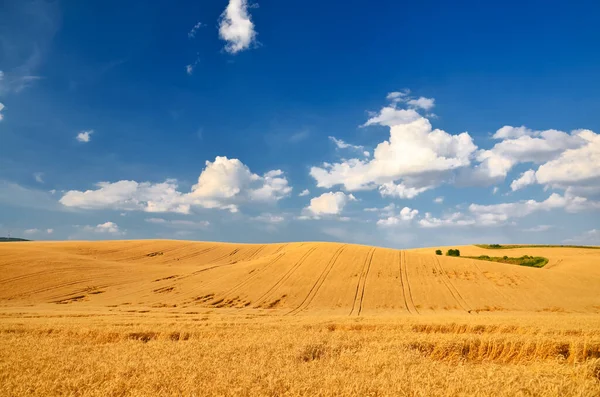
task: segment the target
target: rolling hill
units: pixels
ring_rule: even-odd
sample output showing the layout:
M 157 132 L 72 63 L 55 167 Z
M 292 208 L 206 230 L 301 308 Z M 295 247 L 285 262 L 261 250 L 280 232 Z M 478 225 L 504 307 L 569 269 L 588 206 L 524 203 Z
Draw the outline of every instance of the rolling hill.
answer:
M 519 248 L 503 250 L 502 255 L 543 255 L 551 261 L 541 269 L 475 260 L 434 255 L 435 249 L 398 250 L 337 243 L 240 244 L 159 240 L 136 241 L 82 242 L 31 242 L 9 243 L 0 245 L 0 305 L 11 308 L 31 305 L 52 309 L 129 311 L 133 309 L 153 311 L 187 311 L 193 308 L 210 308 L 243 313 L 248 311 L 281 315 L 329 315 L 362 316 L 392 314 L 464 313 L 473 315 L 484 312 L 563 312 L 600 313 L 600 251 L 581 248 Z M 484 248 L 465 246 L 460 248 L 462 255 L 495 254 Z

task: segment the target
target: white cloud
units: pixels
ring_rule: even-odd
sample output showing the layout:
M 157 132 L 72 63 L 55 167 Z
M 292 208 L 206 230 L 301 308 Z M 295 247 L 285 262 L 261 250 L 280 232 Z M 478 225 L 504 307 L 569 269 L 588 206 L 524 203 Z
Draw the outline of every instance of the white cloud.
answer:
M 432 186 L 428 186 L 419 188 L 409 187 L 401 183 L 399 184 L 395 184 L 392 182 L 382 184 L 379 188 L 379 191 L 382 197 L 390 196 L 391 197 L 396 197 L 404 199 L 411 199 L 415 197 L 421 193 L 427 190 L 432 188 Z
M 600 135 L 588 130 L 579 130 L 574 134 L 583 141 L 581 147 L 567 149 L 554 159 L 547 162 L 539 167 L 535 174 L 538 183 L 543 184 L 566 187 L 579 184 L 600 184 Z
M 347 143 L 344 141 L 340 139 L 338 139 L 332 136 L 327 137 L 335 144 L 338 149 L 350 149 L 354 150 L 361 151 L 365 157 L 369 157 L 370 156 L 369 152 L 364 150 L 364 146 L 360 145 L 354 145 Z
M 511 139 L 518 138 L 524 136 L 532 136 L 536 135 L 536 132 L 524 126 L 519 127 L 505 126 L 496 131 L 496 132 L 493 136 L 494 139 Z
M 227 42 L 225 49 L 229 53 L 233 54 L 247 49 L 255 42 L 257 34 L 248 12 L 248 4 L 247 0 L 229 0 L 229 4 L 221 16 L 219 26 L 219 35 L 221 39 Z
M 424 218 L 420 219 L 418 223 L 420 227 L 427 228 L 433 228 L 453 226 L 471 226 L 476 224 L 476 221 L 474 219 L 467 217 L 463 214 L 459 212 L 456 212 L 449 215 L 439 218 L 433 217 L 431 213 L 426 213 Z
M 415 218 L 419 212 L 418 210 L 409 208 L 410 207 L 403 207 L 400 211 L 396 216 L 392 215 L 384 219 L 377 220 L 377 225 L 386 227 L 399 225 L 401 224 L 405 224 L 409 222 Z
M 47 235 L 48 234 L 52 234 L 54 231 L 54 229 L 50 228 L 46 230 Z
M 40 231 L 40 230 L 36 228 L 31 228 L 33 229 L 28 229 L 24 230 L 24 234 L 26 235 L 30 235 L 39 233 Z
M 263 186 L 250 191 L 250 196 L 252 200 L 265 202 L 276 201 L 285 197 L 287 197 L 291 194 L 292 188 L 288 185 L 288 181 L 283 175 L 283 171 L 279 170 L 268 171 L 260 180 Z
M 109 221 L 102 224 L 98 224 L 97 226 L 84 226 L 83 230 L 91 232 L 107 234 L 120 235 L 126 234 L 122 232 L 117 224 Z
M 161 218 L 146 218 L 145 221 L 149 223 L 163 225 L 170 227 L 177 228 L 187 228 L 198 229 L 198 228 L 202 229 L 208 227 L 211 223 L 208 221 L 202 221 L 180 220 L 168 220 Z
M 436 101 L 432 98 L 419 97 L 418 99 L 411 99 L 406 102 L 408 105 L 425 110 L 431 110 L 434 106 L 435 102 Z
M 600 209 L 600 202 L 594 202 L 582 197 L 574 196 L 568 194 L 562 195 L 554 193 L 544 201 L 526 200 L 517 202 L 488 205 L 471 204 L 469 207 L 470 212 L 476 216 L 479 224 L 498 224 L 503 223 L 512 218 L 519 218 L 527 216 L 535 212 L 542 211 L 549 211 L 555 209 L 561 208 L 571 213 L 594 209 Z
M 84 191 L 69 191 L 59 200 L 64 206 L 88 209 L 132 210 L 148 212 L 170 212 L 188 214 L 192 206 L 223 209 L 237 213 L 239 204 L 254 201 L 272 203 L 290 195 L 292 190 L 281 170 L 270 170 L 262 176 L 253 173 L 240 160 L 217 156 L 214 162 L 206 161 L 206 166 L 198 178 L 198 183 L 194 185 L 189 193 L 179 192 L 176 180 L 170 179 L 162 183 L 140 182 L 133 181 L 103 182 L 96 184 L 97 189 Z
M 356 200 L 352 194 L 347 195 L 342 192 L 328 192 L 311 199 L 310 204 L 306 209 L 309 213 L 317 216 L 324 215 L 339 215 L 343 210 L 348 201 Z
M 37 172 L 33 174 L 35 180 L 39 183 L 44 183 L 43 176 L 44 174 L 41 172 Z
M 283 222 L 285 219 L 283 216 L 271 214 L 272 213 L 263 213 L 259 215 L 251 218 L 251 220 L 267 223 L 275 224 Z
M 503 180 L 514 166 L 520 163 L 527 163 L 542 164 L 558 157 L 566 150 L 579 148 L 586 144 L 586 139 L 591 139 L 590 135 L 596 135 L 590 131 L 575 130 L 570 133 L 554 130 L 536 131 L 523 127 L 515 127 L 505 126 L 498 130 L 493 138 L 502 140 L 488 150 L 479 150 L 476 157 L 479 164 L 470 172 L 465 175 L 465 179 L 482 183 L 488 183 Z
M 436 197 L 434 200 L 435 203 L 440 204 L 444 202 L 444 197 L 440 196 L 441 197 Z
M 170 179 L 162 183 L 139 182 L 124 180 L 112 183 L 108 182 L 100 182 L 96 184 L 97 189 L 93 190 L 81 191 L 72 190 L 65 193 L 59 201 L 63 206 L 86 209 L 108 209 L 133 211 L 190 213 L 190 204 L 177 189 L 177 180 Z
M 310 191 L 308 189 L 304 189 L 298 196 L 302 197 L 306 196 L 310 194 Z
M 193 39 L 191 38 L 195 38 L 197 32 L 200 27 L 204 26 L 201 22 L 197 22 L 193 27 L 188 33 L 188 38 Z
M 534 227 L 523 229 L 522 230 L 522 231 L 527 232 L 544 232 L 550 230 L 554 228 L 552 225 L 539 225 Z
M 563 243 L 568 244 L 575 244 L 592 245 L 596 246 L 600 245 L 600 230 L 596 229 L 592 229 L 579 235 L 569 239 L 564 240 Z
M 399 102 L 403 101 L 407 98 L 410 93 L 410 90 L 406 89 L 402 91 L 397 91 L 388 93 L 386 97 L 386 99 L 392 102 Z
M 369 212 L 378 212 L 381 216 L 388 217 L 393 216 L 395 212 L 396 206 L 394 203 L 392 203 L 382 208 L 366 208 L 362 211 Z
M 93 130 L 89 130 L 87 131 L 83 131 L 77 134 L 76 139 L 78 141 L 83 143 L 87 143 L 90 142 L 91 138 L 91 134 L 92 135 L 94 131 Z
M 532 184 L 535 184 L 536 180 L 535 171 L 531 170 L 528 170 L 520 175 L 520 177 L 512 182 L 510 186 L 512 190 L 512 191 L 516 191 Z
M 390 138 L 377 146 L 370 161 L 355 159 L 345 160 L 336 164 L 325 163 L 320 167 L 312 167 L 310 171 L 311 176 L 316 180 L 319 187 L 330 188 L 339 184 L 343 185 L 346 190 L 353 191 L 364 189 L 371 189 L 400 179 L 406 187 L 420 189 L 438 184 L 450 171 L 470 166 L 470 158 L 477 149 L 468 133 L 462 133 L 458 135 L 452 135 L 438 129 L 433 130 L 430 122 L 410 109 L 418 117 L 409 121 L 396 119 L 390 129 Z M 385 193 L 390 189 L 383 187 Z
M 362 125 L 364 127 L 374 125 L 379 125 L 391 127 L 397 125 L 408 124 L 421 118 L 421 115 L 413 109 L 398 109 L 394 106 L 389 106 L 381 109 L 379 113 L 374 115 Z
M 4 120 L 3 119 L 3 116 L 2 111 L 5 107 L 3 103 L 0 102 L 0 121 Z M 1 70 L 0 72 L 1 74 Z
M 494 188 L 493 186 L 492 193 L 493 194 L 495 195 L 499 190 L 499 189 L 496 185 Z
M 194 62 L 191 64 L 186 65 L 185 70 L 186 68 L 186 73 L 191 76 L 193 74 L 196 67 L 200 62 L 200 59 L 198 54 Z M 201 136 L 201 131 L 200 133 L 200 138 Z

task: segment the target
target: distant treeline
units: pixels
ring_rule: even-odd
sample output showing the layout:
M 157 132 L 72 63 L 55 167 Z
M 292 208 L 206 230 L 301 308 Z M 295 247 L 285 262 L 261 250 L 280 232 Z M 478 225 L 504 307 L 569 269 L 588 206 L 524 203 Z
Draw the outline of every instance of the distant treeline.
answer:
M 570 245 L 511 245 L 489 244 L 476 244 L 474 245 L 481 248 L 490 249 L 504 249 L 527 248 L 577 248 L 596 249 L 600 249 L 600 246 L 592 246 Z
M 7 237 L 0 237 L 0 242 L 12 242 L 27 241 L 31 241 L 26 239 L 21 238 Z

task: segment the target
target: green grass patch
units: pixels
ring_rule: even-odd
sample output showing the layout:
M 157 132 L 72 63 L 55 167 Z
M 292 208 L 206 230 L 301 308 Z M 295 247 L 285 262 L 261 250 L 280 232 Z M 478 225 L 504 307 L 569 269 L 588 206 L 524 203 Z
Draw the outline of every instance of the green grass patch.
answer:
M 502 257 L 492 257 L 485 255 L 479 256 L 468 256 L 462 257 L 473 259 L 490 261 L 494 262 L 510 264 L 522 266 L 541 268 L 547 264 L 549 260 L 544 257 L 535 257 L 526 255 L 519 257 L 510 257 L 506 256 Z
M 600 249 L 600 246 L 592 246 L 570 245 L 511 245 L 489 244 L 475 244 L 476 247 L 487 249 L 504 249 L 527 248 L 577 248 L 596 249 Z

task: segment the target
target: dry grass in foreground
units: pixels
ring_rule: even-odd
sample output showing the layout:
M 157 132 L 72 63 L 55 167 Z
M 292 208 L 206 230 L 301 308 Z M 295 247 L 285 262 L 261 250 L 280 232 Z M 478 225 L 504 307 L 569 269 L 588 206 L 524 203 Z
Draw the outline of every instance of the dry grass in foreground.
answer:
M 554 315 L 539 315 L 537 319 L 510 317 L 447 318 L 437 317 L 426 318 L 337 320 L 309 319 L 284 320 L 275 318 L 221 320 L 212 313 L 193 321 L 153 322 L 144 320 L 87 318 L 34 321 L 25 324 L 16 317 L 4 322 L 0 329 L 0 396 L 80 395 L 85 396 L 128 395 L 221 395 L 264 396 L 295 395 L 370 395 L 429 396 L 433 395 L 558 396 L 600 396 L 600 319 L 596 317 L 570 317 L 569 324 Z

